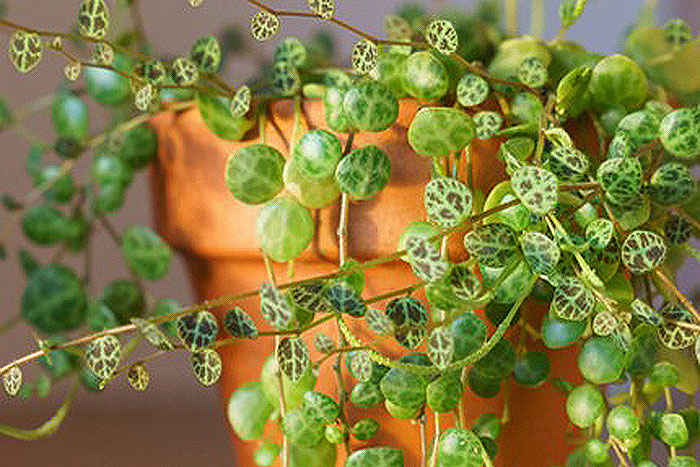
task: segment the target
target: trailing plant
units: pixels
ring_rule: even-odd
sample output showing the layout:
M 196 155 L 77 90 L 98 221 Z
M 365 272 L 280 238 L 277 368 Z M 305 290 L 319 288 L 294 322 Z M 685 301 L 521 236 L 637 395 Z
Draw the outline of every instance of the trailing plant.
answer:
M 364 446 L 382 427 L 371 417 L 349 424 L 348 412 L 382 404 L 393 417 L 415 421 L 424 435 L 429 414 L 434 414 L 434 440 L 422 436 L 423 466 L 494 466 L 501 426 L 508 422 L 508 395 L 501 415 L 486 413 L 468 425 L 461 403 L 465 390 L 488 399 L 516 384 L 531 388 L 550 383 L 564 393 L 570 423 L 583 430 L 566 465 L 658 465 L 649 460 L 652 441 L 667 447 L 669 467 L 697 466 L 699 461 L 681 451 L 697 442 L 700 420 L 696 407 L 675 407 L 671 391 L 697 392 L 700 351 L 700 312 L 675 279 L 683 261 L 700 257 L 692 242 L 700 227 L 699 194 L 692 171 L 700 155 L 700 85 L 697 71 L 699 43 L 686 22 L 675 18 L 659 28 L 650 23 L 651 3 L 640 25 L 628 34 L 625 55 L 600 56 L 564 39 L 567 31 L 584 13 L 586 1 L 566 0 L 560 5 L 561 31 L 550 44 L 532 36 L 508 37 L 500 26 L 499 7 L 488 0 L 469 13 L 457 9 L 435 17 L 416 5 L 406 5 L 385 19 L 386 39 L 341 21 L 333 0 L 309 0 L 307 9 L 282 10 L 251 0 L 250 34 L 258 41 L 276 40 L 282 19 L 318 19 L 358 37 L 350 55 L 351 69 L 335 63 L 329 35 L 316 35 L 309 44 L 292 37 L 280 40 L 272 62 L 251 82 L 235 87 L 217 75 L 226 58 L 244 51 L 236 29 L 196 39 L 190 51 L 166 63 L 149 52 L 136 0 L 123 1 L 134 19 L 134 29 L 121 35 L 109 28 L 113 6 L 102 0 L 83 0 L 78 4 L 77 33 L 39 30 L 4 19 L 0 23 L 9 33 L 9 58 L 19 73 L 31 72 L 50 51 L 67 59 L 59 91 L 19 110 L 1 101 L 0 125 L 32 142 L 25 167 L 36 188 L 23 197 L 4 196 L 5 223 L 19 221 L 28 242 L 56 251 L 50 262 L 42 262 L 23 247 L 13 252 L 27 276 L 19 318 L 34 327 L 38 350 L 0 367 L 6 395 L 29 397 L 71 379 L 96 392 L 123 375 L 137 392 L 149 388 L 151 360 L 175 352 L 188 352 L 195 377 L 206 387 L 215 384 L 223 371 L 218 349 L 240 339 L 275 340 L 259 379 L 234 391 L 228 406 L 229 421 L 240 438 L 257 443 L 257 464 L 302 465 L 312 457 L 317 466 L 334 466 L 337 448 L 345 451 L 347 467 L 395 467 L 404 465 L 402 446 Z M 167 243 L 147 226 L 117 230 L 109 219 L 121 206 L 134 175 L 155 159 L 157 135 L 146 125 L 153 113 L 197 107 L 206 125 L 221 139 L 236 140 L 259 131 L 261 141 L 230 154 L 223 177 L 237 202 L 262 206 L 255 227 L 270 277 L 258 290 L 242 291 L 189 307 L 147 295 L 143 283 L 165 277 L 173 256 Z M 395 253 L 362 262 L 353 260 L 348 249 L 348 211 L 379 194 L 390 180 L 391 162 L 381 147 L 354 145 L 356 133 L 384 131 L 394 124 L 405 99 L 419 103 L 408 129 L 406 165 L 419 156 L 432 158 L 431 178 L 424 190 L 425 217 L 406 227 Z M 339 208 L 337 271 L 322 276 L 297 278 L 291 266 L 316 235 L 311 210 Z M 104 227 L 121 251 L 132 277 L 113 281 L 98 293 L 91 281 L 93 231 Z M 486 194 L 475 189 L 471 175 L 472 141 L 495 140 L 508 177 Z M 417 276 L 413 285 L 370 298 L 363 293 L 365 270 L 403 260 Z M 539 340 L 549 349 L 578 346 L 578 368 L 585 382 L 566 381 L 552 371 L 548 353 L 531 350 Z M 0 426 L 3 435 L 34 440 L 58 429 L 75 395 L 75 385 L 54 417 L 35 431 Z M 56 139 L 49 144 L 23 127 L 26 115 L 50 106 Z M 294 100 L 296 125 L 291 136 L 281 133 L 268 106 L 280 98 Z M 101 103 L 111 118 L 103 133 L 91 135 L 86 100 Z M 333 364 L 339 392 L 330 395 L 314 389 L 319 367 Z M 326 128 L 309 128 L 304 100 L 323 100 Z M 597 148 L 582 148 L 573 129 L 588 124 L 596 128 Z M 288 144 L 285 155 L 264 141 L 265 125 L 273 125 Z M 35 380 L 23 381 L 23 366 L 40 361 L 45 371 Z M 290 278 L 278 283 L 272 262 L 289 262 Z M 540 326 L 527 304 L 546 303 L 548 310 Z M 407 351 L 399 356 L 378 349 L 385 341 L 395 341 Z M 514 0 L 506 4 L 508 33 L 515 34 Z M 533 1 L 533 34 L 541 30 L 540 1 Z M 260 309 L 242 309 L 236 302 L 257 295 Z M 336 323 L 337 338 L 317 332 L 319 324 Z M 84 256 L 84 269 L 65 266 L 67 256 Z M 463 241 L 464 252 L 457 254 L 446 248 L 449 238 Z M 144 357 L 131 357 L 140 342 L 153 349 Z M 282 440 L 268 438 L 265 425 L 277 425 Z M 222 306 L 231 309 L 219 321 L 211 311 Z M 453 428 L 440 423 L 449 412 L 455 413 Z M 83 179 L 76 174 L 80 163 L 91 167 Z M 312 362 L 310 343 L 324 356 Z M 259 314 L 267 324 L 260 329 L 251 316 Z

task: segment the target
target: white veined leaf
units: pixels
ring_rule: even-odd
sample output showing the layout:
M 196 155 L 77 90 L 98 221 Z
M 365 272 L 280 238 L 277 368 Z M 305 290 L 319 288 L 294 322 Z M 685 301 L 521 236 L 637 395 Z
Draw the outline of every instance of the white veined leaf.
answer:
M 314 346 L 318 352 L 325 354 L 332 352 L 336 348 L 334 341 L 328 336 L 322 333 L 317 333 L 314 338 Z
M 329 20 L 333 17 L 335 10 L 335 0 L 308 0 L 308 5 L 311 10 L 321 18 L 325 20 Z
M 80 75 L 81 71 L 81 66 L 80 62 L 71 62 L 65 65 L 64 70 L 64 74 L 66 78 L 70 81 L 76 81 Z
M 192 8 L 196 8 L 202 5 L 203 4 L 203 0 L 189 0 L 189 4 Z
M 364 39 L 363 39 L 355 43 L 352 50 L 352 62 L 353 68 L 362 74 L 367 74 L 373 71 L 377 67 L 378 53 L 378 48 L 374 43 Z
M 216 383 L 220 378 L 222 371 L 222 360 L 218 353 L 214 349 L 205 348 L 191 354 L 191 363 L 193 371 L 196 377 L 201 384 L 208 387 Z
M 452 361 L 454 354 L 455 346 L 453 334 L 451 328 L 444 326 L 434 328 L 430 334 L 427 341 L 427 354 L 431 361 L 439 368 L 445 368 Z
M 277 287 L 271 284 L 263 283 L 260 289 L 260 307 L 263 318 L 273 327 L 279 329 L 287 328 L 291 324 L 293 317 L 289 304 Z
M 134 390 L 141 392 L 146 390 L 150 381 L 150 374 L 142 363 L 136 363 L 130 367 L 127 374 L 127 378 L 130 385 Z
M 243 117 L 247 113 L 250 108 L 251 100 L 251 92 L 249 86 L 243 85 L 237 90 L 232 99 L 230 105 L 230 109 L 233 116 L 237 118 Z
M 558 198 L 558 185 L 556 176 L 552 173 L 544 169 L 532 166 L 523 166 L 515 171 L 511 179 L 511 185 L 516 195 L 521 201 L 526 208 L 535 214 L 542 215 L 549 213 L 556 205 Z
M 436 246 L 427 239 L 420 237 L 414 236 L 408 238 L 405 244 L 408 258 L 410 264 L 414 273 L 421 279 L 430 282 L 437 280 L 444 276 L 449 268 L 448 262 L 444 259 Z
M 87 347 L 85 354 L 85 360 L 87 368 L 95 375 L 102 380 L 106 380 L 110 378 L 120 362 L 121 356 L 121 345 L 118 339 L 112 335 L 107 335 L 98 338 L 90 342 Z
M 216 339 L 218 332 L 218 324 L 213 314 L 207 311 L 201 311 L 184 315 L 179 318 L 176 323 L 178 336 L 188 350 L 193 351 L 199 350 L 210 345 Z
M 457 31 L 449 20 L 434 20 L 426 27 L 425 35 L 427 42 L 434 48 L 444 55 L 449 55 L 456 52 L 459 43 Z
M 308 349 L 305 342 L 299 338 L 285 338 L 281 339 L 277 347 L 276 353 L 277 363 L 284 374 L 292 381 L 298 381 L 306 371 L 310 364 Z
M 365 315 L 365 319 L 369 327 L 378 335 L 385 336 L 393 335 L 394 330 L 393 323 L 389 317 L 384 313 L 376 309 L 369 308 Z
M 21 370 L 16 364 L 8 370 L 3 374 L 3 386 L 5 391 L 8 396 L 12 397 L 16 396 L 19 392 L 22 385 L 23 375 Z
M 268 40 L 274 36 L 279 28 L 280 22 L 277 16 L 265 10 L 259 10 L 250 20 L 250 27 L 251 33 L 256 40 L 260 41 L 264 41 Z
M 170 340 L 166 336 L 156 325 L 144 319 L 135 317 L 131 319 L 131 323 L 135 325 L 140 334 L 152 345 L 157 348 L 164 351 L 170 351 L 174 350 L 174 346 Z

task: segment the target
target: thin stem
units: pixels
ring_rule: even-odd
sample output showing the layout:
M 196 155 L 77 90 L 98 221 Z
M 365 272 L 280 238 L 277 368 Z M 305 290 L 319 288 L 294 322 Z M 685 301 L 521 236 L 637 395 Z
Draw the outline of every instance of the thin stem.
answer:
M 430 467 L 435 467 L 437 462 L 437 458 L 439 446 L 439 439 L 441 430 L 440 427 L 440 415 L 437 411 L 433 413 L 434 423 L 434 437 L 432 451 L 430 461 Z M 461 404 L 461 398 L 460 401 Z
M 610 436 L 609 441 L 615 453 L 619 460 L 621 465 L 625 467 L 630 467 L 630 466 L 621 448 L 617 439 Z
M 418 421 L 419 421 L 420 444 L 421 452 L 421 458 L 420 467 L 427 467 L 428 456 L 427 449 L 427 443 L 426 420 L 426 415 L 424 411 L 419 417 Z
M 664 387 L 664 394 L 666 410 L 668 412 L 673 412 L 674 408 L 674 406 L 671 392 L 669 387 L 665 386 L 667 387 Z

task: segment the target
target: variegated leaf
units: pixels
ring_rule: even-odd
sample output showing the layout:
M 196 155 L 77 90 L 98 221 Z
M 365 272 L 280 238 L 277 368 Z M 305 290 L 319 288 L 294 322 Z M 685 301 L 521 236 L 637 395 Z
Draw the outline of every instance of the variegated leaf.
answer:
M 205 347 L 204 349 L 196 351 L 191 354 L 191 363 L 193 371 L 196 377 L 201 384 L 207 387 L 216 383 L 220 378 L 222 371 L 222 361 L 220 356 L 217 351 Z
M 277 16 L 265 10 L 259 10 L 250 20 L 250 28 L 252 36 L 259 41 L 266 41 L 273 37 L 277 32 L 279 28 L 280 22 Z
M 608 311 L 603 311 L 596 314 L 593 320 L 592 327 L 594 333 L 600 336 L 607 336 L 612 334 L 614 330 L 618 327 L 618 320 L 613 314 Z
M 369 381 L 372 375 L 373 369 L 373 362 L 367 351 L 360 350 L 360 351 L 353 352 L 349 361 L 349 370 L 352 375 L 353 376 L 360 381 Z
M 414 273 L 421 279 L 430 282 L 437 280 L 444 276 L 449 268 L 448 262 L 444 259 L 436 246 L 427 239 L 420 237 L 414 236 L 408 238 L 405 244 L 408 258 L 410 264 Z
M 218 334 L 218 324 L 213 314 L 207 311 L 200 311 L 181 316 L 177 321 L 177 332 L 178 336 L 186 348 L 191 351 L 196 351 L 208 346 L 213 343 Z
M 22 385 L 23 375 L 21 370 L 16 364 L 6 371 L 3 375 L 3 385 L 5 393 L 9 396 L 12 397 L 16 396 L 19 392 Z
M 130 367 L 127 374 L 127 378 L 130 385 L 133 389 L 140 392 L 145 391 L 148 387 L 150 380 L 150 374 L 142 363 L 136 363 Z
M 642 230 L 637 230 L 628 235 L 621 248 L 621 258 L 626 267 L 634 274 L 642 274 L 651 271 L 662 264 L 665 261 L 667 248 L 662 237 L 654 232 Z
M 427 340 L 427 354 L 431 361 L 439 368 L 444 368 L 451 362 L 454 355 L 455 344 L 452 330 L 448 327 L 442 326 L 432 330 Z
M 428 314 L 426 309 L 421 301 L 413 297 L 400 297 L 389 302 L 386 307 L 386 315 L 394 322 L 395 338 L 400 345 L 411 349 L 417 347 L 425 338 L 427 332 L 425 327 L 428 320 Z
M 236 92 L 233 97 L 230 104 L 230 110 L 234 118 L 238 118 L 242 117 L 249 111 L 252 97 L 250 88 L 246 85 L 242 85 Z
M 107 335 L 98 338 L 90 342 L 87 347 L 85 353 L 85 362 L 87 367 L 91 372 L 102 380 L 109 379 L 120 363 L 121 355 L 121 345 L 118 339 L 112 335 Z
M 378 48 L 374 43 L 362 38 L 360 41 L 356 42 L 352 50 L 351 60 L 353 68 L 361 74 L 367 74 L 373 71 L 377 67 L 378 53 Z
M 313 12 L 321 18 L 325 20 L 329 20 L 333 17 L 335 10 L 335 0 L 308 0 L 308 5 L 312 12 Z
M 340 408 L 337 402 L 327 395 L 316 391 L 307 391 L 303 396 L 303 401 L 302 410 L 304 415 L 311 418 L 319 423 L 326 424 L 332 424 L 340 414 Z
M 444 55 L 449 55 L 457 51 L 459 41 L 457 32 L 451 22 L 446 20 L 435 20 L 428 24 L 425 33 L 425 38 L 430 45 Z
M 558 187 L 556 175 L 542 168 L 531 166 L 525 166 L 516 170 L 511 179 L 511 185 L 516 195 L 521 201 L 526 208 L 535 214 L 544 215 L 550 212 L 556 205 L 558 197 Z
M 481 264 L 490 267 L 499 268 L 504 266 L 513 255 L 517 253 L 517 245 L 514 231 L 508 225 L 499 223 L 491 223 L 478 226 L 473 230 L 465 235 L 464 240 L 464 245 L 469 254 Z
M 340 313 L 346 313 L 354 317 L 361 317 L 365 315 L 367 309 L 366 305 L 358 293 L 353 287 L 341 282 L 333 285 L 325 289 L 324 293 L 325 297 L 332 306 L 334 310 Z
M 633 314 L 641 321 L 652 325 L 656 327 L 663 325 L 663 320 L 661 316 L 649 305 L 640 299 L 636 297 L 630 304 Z
M 276 356 L 279 367 L 284 374 L 293 382 L 299 380 L 308 368 L 310 364 L 308 349 L 305 342 L 299 338 L 285 338 L 281 339 L 276 350 Z
M 377 334 L 381 336 L 389 336 L 393 334 L 394 330 L 392 322 L 387 315 L 378 310 L 373 308 L 369 308 L 365 316 L 365 319 L 369 327 Z
M 698 332 L 694 330 L 675 323 L 678 322 L 693 323 L 692 315 L 685 309 L 679 305 L 672 304 L 668 304 L 661 309 L 660 313 L 664 320 L 663 324 L 657 328 L 659 338 L 664 345 L 670 349 L 683 349 L 692 345 L 697 337 Z
M 548 274 L 552 272 L 560 259 L 561 252 L 557 243 L 542 233 L 533 231 L 531 232 L 525 232 L 520 238 L 520 243 L 523 254 L 527 263 L 535 274 Z
M 614 225 L 610 220 L 601 218 L 593 221 L 586 226 L 585 235 L 590 247 L 596 250 L 603 250 L 610 242 L 614 232 Z
M 258 336 L 259 331 L 253 319 L 240 307 L 236 307 L 225 314 L 224 320 L 224 326 L 228 333 L 237 338 L 256 339 Z
M 554 306 L 554 310 L 559 317 L 566 320 L 579 321 L 588 317 L 593 311 L 595 304 L 595 298 L 592 291 L 579 279 L 573 277 L 569 277 L 563 279 L 555 289 L 552 301 Z
M 263 318 L 272 326 L 277 329 L 284 329 L 288 327 L 292 324 L 293 316 L 291 310 L 287 301 L 277 287 L 271 284 L 263 283 L 260 289 L 260 307 Z
M 471 214 L 473 198 L 472 194 L 467 185 L 457 179 L 444 177 L 442 178 L 435 178 L 426 184 L 424 194 L 424 202 L 428 218 L 433 222 L 445 228 L 450 228 L 455 226 L 464 220 Z
M 131 323 L 135 325 L 140 334 L 152 345 L 157 348 L 164 351 L 170 351 L 174 350 L 174 345 L 160 329 L 154 324 L 144 319 L 135 317 L 131 319 Z

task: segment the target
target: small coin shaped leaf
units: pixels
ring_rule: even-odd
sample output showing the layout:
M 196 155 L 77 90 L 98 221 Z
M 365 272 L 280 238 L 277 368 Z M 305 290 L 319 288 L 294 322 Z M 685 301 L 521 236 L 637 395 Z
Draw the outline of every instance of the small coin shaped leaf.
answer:
M 681 244 L 689 240 L 693 233 L 693 227 L 691 223 L 682 217 L 671 214 L 664 225 L 664 236 L 670 243 L 676 245 Z
M 127 378 L 130 385 L 133 389 L 140 392 L 145 391 L 148 387 L 150 380 L 150 374 L 142 363 L 136 363 L 130 367 L 127 373 Z
M 430 101 L 439 99 L 445 95 L 449 89 L 449 76 L 445 67 L 438 57 L 429 51 L 419 51 L 411 54 L 404 62 L 400 72 L 402 92 L 406 93 L 420 101 Z
M 641 164 L 637 158 L 625 157 L 617 157 L 619 158 L 608 159 L 601 164 L 597 171 L 597 179 L 604 191 L 607 199 L 613 203 L 622 206 L 628 205 L 639 197 L 641 190 L 643 174 Z
M 525 260 L 532 271 L 536 274 L 550 274 L 558 263 L 561 255 L 561 251 L 557 243 L 545 235 L 539 232 L 525 232 L 520 238 L 520 244 Z
M 450 428 L 441 434 L 439 440 L 438 463 L 438 467 L 478 467 L 483 464 L 481 440 L 471 431 L 463 428 Z
M 621 248 L 621 258 L 626 267 L 634 274 L 642 274 L 651 271 L 662 264 L 665 261 L 667 248 L 662 237 L 654 232 L 643 230 L 638 230 L 631 233 L 625 240 Z
M 284 329 L 288 327 L 292 324 L 293 316 L 289 305 L 284 296 L 277 287 L 271 284 L 263 283 L 260 288 L 260 307 L 263 318 L 272 326 L 277 329 Z
M 284 60 L 282 61 L 276 61 L 273 66 L 272 77 L 272 87 L 275 92 L 282 96 L 291 96 L 297 93 L 301 89 L 302 83 L 301 77 L 297 68 L 289 61 Z
M 472 115 L 476 130 L 476 138 L 479 139 L 484 140 L 492 138 L 500 129 L 503 123 L 503 118 L 500 113 L 492 111 L 482 111 Z
M 343 109 L 351 127 L 359 130 L 376 132 L 384 130 L 394 124 L 398 116 L 399 108 L 398 100 L 391 89 L 386 85 L 377 81 L 367 80 L 352 86 L 345 94 L 343 102 Z
M 286 295 L 291 306 L 297 308 L 313 313 L 327 313 L 333 311 L 333 306 L 324 294 L 326 286 L 323 282 L 314 282 L 286 288 Z
M 412 236 L 407 239 L 405 244 L 409 263 L 414 273 L 421 279 L 430 282 L 438 280 L 443 277 L 449 268 L 449 264 L 442 256 L 438 248 L 432 243 L 428 239 L 416 236 Z
M 64 76 L 70 81 L 75 81 L 79 78 L 81 71 L 81 66 L 80 62 L 71 62 L 65 65 L 64 70 Z
M 118 339 L 112 335 L 107 335 L 98 338 L 90 342 L 87 347 L 85 353 L 85 362 L 88 369 L 96 376 L 103 380 L 109 379 L 119 364 L 121 357 L 121 345 Z
M 351 431 L 352 435 L 358 440 L 363 441 L 368 441 L 374 437 L 379 429 L 379 423 L 375 420 L 371 418 L 365 418 L 358 421 L 352 426 Z
M 43 45 L 40 36 L 34 33 L 30 33 L 20 30 L 16 30 L 9 42 L 9 53 L 10 59 L 16 70 L 22 73 L 27 73 L 36 67 L 41 59 L 43 52 Z
M 558 189 L 557 178 L 553 173 L 541 168 L 532 166 L 525 166 L 518 169 L 511 178 L 511 186 L 516 195 L 521 201 L 526 208 L 535 214 L 544 215 L 550 212 L 556 205 L 558 197 Z
M 594 333 L 599 336 L 607 336 L 611 335 L 618 326 L 618 321 L 616 317 L 610 312 L 606 310 L 596 314 L 593 320 L 592 324 L 592 328 Z
M 137 109 L 143 112 L 148 111 L 158 97 L 158 93 L 157 89 L 150 83 L 146 83 L 139 86 L 134 95 L 134 104 Z
M 6 394 L 11 397 L 15 396 L 19 393 L 22 386 L 23 375 L 21 370 L 16 364 L 6 371 L 3 375 L 3 387 Z
M 221 375 L 223 366 L 221 358 L 217 351 L 207 348 L 206 348 L 191 353 L 191 366 L 196 377 L 199 382 L 206 387 L 212 386 L 214 384 L 218 381 Z
M 280 24 L 280 22 L 277 16 L 265 10 L 259 10 L 250 20 L 250 28 L 252 36 L 259 41 L 265 41 L 270 39 L 276 34 Z
M 404 467 L 404 456 L 403 452 L 400 448 L 390 447 L 370 447 L 356 450 L 346 459 L 345 467 Z
M 547 160 L 547 167 L 553 173 L 562 181 L 577 181 L 583 178 L 588 170 L 589 164 L 588 157 L 582 152 L 572 147 L 565 147 L 561 146 L 555 148 L 551 151 Z
M 590 384 L 584 384 L 575 388 L 569 392 L 566 403 L 567 415 L 574 425 L 580 428 L 587 428 L 593 424 L 605 410 L 605 401 L 599 389 Z
M 390 178 L 391 165 L 390 160 L 384 151 L 375 146 L 367 146 L 351 152 L 341 160 L 336 169 L 335 177 L 340 189 L 355 199 L 367 199 L 379 193 L 386 185 Z
M 335 0 L 308 0 L 308 5 L 312 12 L 313 12 L 321 18 L 325 20 L 329 20 L 333 17 L 335 10 Z
M 353 387 L 350 396 L 350 400 L 355 406 L 366 408 L 376 406 L 384 400 L 384 397 L 378 384 L 373 382 L 360 382 Z
M 193 85 L 199 78 L 199 71 L 196 63 L 192 60 L 182 57 L 177 57 L 170 65 L 170 76 L 172 80 L 176 85 L 185 86 Z
M 165 351 L 170 351 L 174 350 L 174 345 L 160 329 L 154 324 L 147 320 L 136 317 L 132 317 L 131 322 L 139 332 L 150 344 L 159 349 Z
M 287 195 L 273 200 L 265 205 L 259 212 L 256 227 L 256 232 L 260 242 L 261 251 L 275 261 L 280 262 L 290 261 L 303 252 L 310 245 L 315 230 L 313 218 L 309 210 L 303 206 L 292 196 Z
M 308 416 L 301 410 L 293 410 L 287 412 L 282 421 L 282 429 L 291 444 L 310 448 L 318 445 L 324 436 L 325 428 L 323 424 Z
M 424 194 L 424 203 L 428 217 L 433 222 L 445 228 L 449 228 L 454 227 L 464 220 L 471 214 L 473 199 L 472 194 L 467 185 L 457 179 L 442 177 L 440 178 L 435 178 L 426 184 Z
M 498 268 L 504 267 L 517 251 L 517 245 L 514 231 L 508 225 L 500 223 L 491 223 L 478 226 L 464 237 L 464 244 L 466 249 L 472 257 L 476 258 L 480 264 L 491 267 Z
M 426 389 L 426 404 L 434 411 L 440 413 L 445 413 L 455 409 L 463 394 L 463 386 L 460 380 L 460 376 L 454 372 L 446 372 L 431 382 Z
M 562 319 L 573 321 L 579 321 L 588 317 L 593 311 L 595 304 L 595 298 L 593 292 L 580 280 L 574 277 L 569 277 L 562 280 L 555 289 L 552 301 L 556 315 Z
M 409 144 L 418 155 L 426 157 L 443 157 L 458 153 L 473 139 L 475 132 L 474 123 L 468 114 L 458 109 L 443 107 L 425 107 L 418 111 L 409 128 L 408 135 Z
M 457 100 L 459 104 L 465 107 L 469 107 L 478 105 L 484 102 L 489 93 L 489 86 L 486 80 L 480 76 L 468 73 L 463 76 L 458 83 L 456 90 Z
M 237 338 L 254 339 L 258 338 L 258 329 L 252 318 L 240 307 L 236 307 L 225 314 L 224 321 L 224 327 L 228 333 Z
M 304 412 L 304 415 L 310 417 L 319 423 L 326 424 L 332 424 L 340 414 L 340 407 L 332 398 L 325 394 L 315 391 L 307 391 L 303 397 L 302 411 Z
M 425 325 L 426 325 L 428 318 L 427 310 L 421 301 L 413 297 L 400 297 L 389 302 L 386 307 L 386 314 L 393 321 L 395 328 L 395 338 L 398 343 L 407 348 L 415 348 L 425 339 L 426 333 Z
M 373 71 L 377 67 L 378 53 L 378 47 L 372 42 L 362 38 L 360 41 L 356 42 L 352 50 L 351 57 L 352 67 L 358 72 L 362 74 L 367 74 Z
M 322 333 L 317 333 L 314 337 L 314 348 L 319 352 L 323 354 L 327 354 L 333 351 L 336 347 L 334 341 L 328 336 Z
M 93 39 L 101 39 L 105 36 L 109 23 L 109 11 L 104 0 L 82 0 L 80 6 L 78 14 L 78 25 L 80 34 L 85 37 Z
M 673 47 L 678 48 L 689 42 L 693 39 L 693 34 L 690 25 L 684 20 L 680 18 L 673 18 L 664 24 L 663 31 L 664 40 Z
M 317 180 L 321 180 L 333 175 L 341 158 L 342 152 L 342 146 L 340 141 L 330 132 L 323 130 L 311 130 L 301 137 L 295 147 L 292 155 L 298 168 L 304 176 Z
M 603 250 L 610 242 L 614 232 L 614 225 L 610 220 L 601 218 L 591 222 L 586 226 L 585 233 L 586 239 L 590 247 L 596 250 Z
M 432 362 L 439 368 L 444 368 L 451 362 L 454 355 L 455 346 L 453 334 L 451 328 L 443 326 L 434 328 L 429 335 L 427 341 L 427 353 Z
M 247 204 L 259 204 L 271 200 L 283 187 L 283 169 L 285 160 L 279 151 L 268 145 L 252 145 L 238 150 L 229 156 L 226 164 L 225 179 L 228 187 L 235 198 Z
M 350 374 L 360 381 L 366 382 L 370 380 L 372 376 L 374 363 L 370 357 L 368 352 L 361 350 L 348 355 L 349 359 L 349 363 L 348 367 Z
M 693 323 L 693 317 L 688 311 L 679 305 L 669 303 L 660 310 L 660 316 L 664 319 L 664 323 L 657 328 L 659 339 L 666 347 L 673 350 L 686 348 L 693 344 L 697 336 L 697 332 L 694 330 L 676 323 L 674 321 L 689 323 Z
M 110 65 L 114 62 L 115 54 L 114 49 L 109 45 L 105 43 L 99 43 L 95 45 L 91 58 L 91 61 L 96 64 L 101 65 Z
M 296 382 L 303 376 L 310 364 L 308 349 L 306 344 L 301 338 L 289 338 L 285 337 L 279 341 L 276 351 L 276 357 L 278 365 L 282 371 L 292 382 Z
M 695 182 L 689 168 L 682 164 L 675 162 L 669 162 L 662 165 L 654 172 L 650 178 L 648 186 L 648 191 L 652 199 L 656 202 L 663 205 L 678 204 L 682 204 L 688 201 L 694 193 L 696 188 Z
M 548 74 L 546 66 L 539 58 L 533 57 L 528 57 L 521 62 L 517 70 L 518 79 L 524 84 L 530 87 L 535 88 L 541 87 L 547 82 Z
M 217 336 L 218 332 L 218 325 L 216 319 L 213 314 L 207 311 L 200 311 L 181 316 L 177 321 L 177 333 L 185 348 L 193 352 L 206 347 L 213 343 Z
M 640 299 L 639 298 L 635 298 L 630 305 L 632 311 L 635 317 L 641 321 L 652 325 L 656 327 L 660 326 L 663 322 L 663 318 L 649 305 Z
M 139 276 L 151 280 L 155 280 L 160 279 L 166 275 L 169 269 L 172 258 L 172 252 L 169 246 L 161 237 L 148 227 L 140 226 L 132 226 L 125 231 L 122 236 L 122 251 L 127 263 L 132 271 Z
M 376 309 L 372 308 L 368 308 L 365 317 L 368 326 L 377 334 L 381 336 L 387 336 L 392 335 L 394 331 L 393 322 L 389 319 L 387 315 Z
M 231 113 L 234 118 L 241 118 L 249 111 L 251 102 L 252 96 L 250 88 L 246 85 L 241 85 L 236 91 L 231 101 L 230 106 Z
M 435 20 L 428 24 L 424 34 L 427 41 L 430 45 L 444 55 L 449 55 L 456 52 L 459 43 L 457 31 L 450 21 L 444 20 Z
M 673 155 L 679 157 L 694 157 L 700 154 L 700 110 L 696 108 L 681 108 L 668 113 L 662 120 L 659 127 L 659 137 L 664 148 Z
M 352 287 L 344 283 L 337 283 L 327 288 L 324 292 L 324 296 L 338 313 L 345 313 L 355 317 L 361 317 L 365 315 L 366 311 L 366 305 L 357 291 Z

